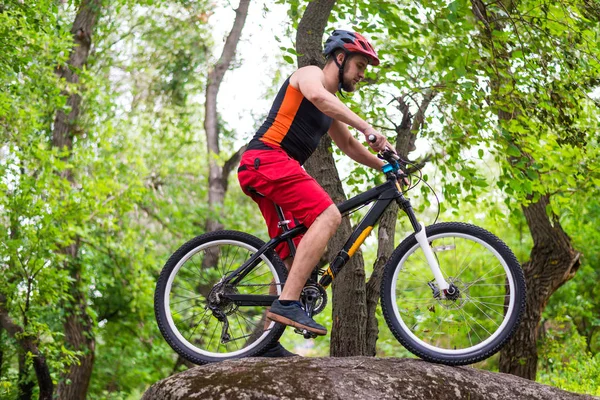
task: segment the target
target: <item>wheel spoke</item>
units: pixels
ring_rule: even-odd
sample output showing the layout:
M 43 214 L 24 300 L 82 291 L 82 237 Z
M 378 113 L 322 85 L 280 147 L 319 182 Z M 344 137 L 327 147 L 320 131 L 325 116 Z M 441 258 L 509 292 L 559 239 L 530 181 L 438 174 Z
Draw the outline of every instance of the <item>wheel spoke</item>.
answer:
M 439 329 L 448 313 L 448 311 L 447 309 L 440 319 L 440 321 L 437 326 L 432 335 L 431 336 L 431 342 L 434 342 L 435 335 L 439 330 Z
M 173 316 L 179 314 L 192 308 L 197 307 L 197 305 L 192 305 L 192 306 L 185 308 L 174 313 L 172 313 Z
M 463 317 L 468 328 L 469 328 L 467 332 L 467 333 L 471 347 L 473 346 L 473 344 L 470 332 L 473 330 L 471 326 L 466 318 L 464 311 L 461 309 L 462 310 L 458 310 L 463 314 Z
M 497 266 L 493 268 L 487 272 L 483 275 L 478 278 L 474 281 L 473 281 L 467 286 L 463 289 L 468 289 L 472 286 L 478 283 L 487 279 L 490 279 L 502 276 L 505 276 L 505 274 L 501 274 L 489 277 L 488 277 L 484 279 L 485 276 L 498 267 L 498 264 Z M 488 284 L 484 284 L 480 285 L 477 286 L 488 285 L 490 284 Z M 495 286 L 497 286 L 497 284 L 492 284 Z
M 281 287 L 280 277 L 286 267 L 278 260 L 276 265 L 274 261 L 267 253 L 257 260 L 257 265 L 235 287 L 219 284 L 224 275 L 230 274 L 251 258 L 262 244 L 251 245 L 245 235 L 234 233 L 210 233 L 196 238 L 199 244 L 195 247 L 191 246 L 174 261 L 170 259 L 165 267 L 168 275 L 162 274 L 158 286 L 166 288 L 165 292 L 159 294 L 165 301 L 156 303 L 157 310 L 164 305 L 168 305 L 167 309 L 157 313 L 163 335 L 168 338 L 170 343 L 177 343 L 186 348 L 185 354 L 194 354 L 201 360 L 227 359 L 233 357 L 243 357 L 247 348 L 257 346 L 257 341 L 272 340 L 273 335 L 280 335 L 284 328 L 278 324 L 268 324 L 264 318 L 268 306 L 258 306 L 240 307 L 230 300 L 229 295 L 268 295 L 275 288 Z M 224 343 L 220 342 L 224 322 L 218 321 L 215 316 L 219 313 L 227 318 L 229 325 L 227 333 L 231 338 Z M 161 312 L 169 317 L 161 322 Z M 174 348 L 177 352 L 182 347 Z M 265 325 L 273 327 L 265 329 Z M 225 237 L 231 235 L 231 240 Z M 206 236 L 212 238 L 207 241 Z
M 201 320 L 194 328 L 190 334 L 191 335 L 187 338 L 189 342 L 190 339 L 191 340 L 196 330 L 200 325 Z
M 455 279 L 458 279 L 463 272 L 471 265 L 472 261 L 470 262 L 464 266 L 456 276 Z M 475 242 L 474 241 L 469 250 L 469 251 L 465 257 L 465 258 L 463 261 L 463 262 L 467 260 L 467 258 L 471 253 L 471 252 L 477 243 Z M 462 265 L 457 263 L 457 264 L 454 265 Z M 456 245 L 455 243 L 455 247 L 456 249 Z M 456 250 L 455 253 L 456 255 Z
M 266 271 L 266 272 L 260 275 L 255 276 L 252 278 L 248 280 L 244 280 L 244 282 L 246 282 L 248 284 L 256 280 L 257 279 L 266 275 L 271 275 L 273 274 L 269 271 Z M 255 267 L 255 271 L 256 269 L 258 267 Z
M 461 310 L 462 314 L 463 313 L 465 320 L 465 322 L 469 327 L 475 334 L 478 338 L 479 339 L 479 343 L 483 341 L 482 339 L 477 332 L 477 330 L 472 328 L 470 324 L 468 322 L 468 318 L 466 317 L 470 317 L 465 314 L 464 311 Z M 469 339 L 470 337 L 470 331 L 469 333 Z
M 480 350 L 481 356 L 489 356 L 492 349 L 485 347 L 495 338 L 514 329 L 504 322 L 510 319 L 505 304 L 506 296 L 514 291 L 514 284 L 523 284 L 510 277 L 519 267 L 515 264 L 514 257 L 506 247 L 498 248 L 497 244 L 499 240 L 489 233 L 468 225 L 461 225 L 459 231 L 454 231 L 458 226 L 451 223 L 443 223 L 427 228 L 427 234 L 441 271 L 446 280 L 455 284 L 461 294 L 453 300 L 443 296 L 435 298 L 427 282 L 421 281 L 421 274 L 429 272 L 428 264 L 418 242 L 413 236 L 408 238 L 398 246 L 402 251 L 395 256 L 386 267 L 385 279 L 390 279 L 390 284 L 384 285 L 384 290 L 391 285 L 393 302 L 382 302 L 388 323 L 394 322 L 396 336 L 403 342 L 408 340 L 412 348 L 418 350 L 419 354 L 431 354 L 432 359 L 443 360 L 453 355 L 452 364 L 463 363 L 455 356 L 465 354 L 465 362 L 473 362 L 473 348 Z M 511 313 L 522 313 L 521 305 L 511 308 Z M 508 280 L 511 286 L 506 290 Z M 384 292 L 381 296 L 390 296 Z
M 175 288 L 178 289 L 180 289 L 185 290 L 195 295 L 199 294 L 194 290 L 192 290 L 179 285 Z M 176 295 L 178 294 L 173 294 Z
M 403 299 L 403 301 L 407 301 L 411 303 L 424 303 L 422 302 L 428 303 L 436 300 L 432 297 L 430 297 L 428 298 L 410 299 Z
M 201 296 L 198 296 L 194 298 L 185 298 L 182 300 L 181 300 L 174 302 L 170 302 L 170 305 L 180 304 L 181 303 L 190 300 L 195 300 L 201 298 Z
M 226 247 L 225 245 L 226 250 L 225 254 L 221 257 L 219 257 L 219 262 L 221 267 L 220 272 L 221 270 L 221 275 L 225 275 L 225 271 L 227 262 L 228 254 L 229 256 L 229 251 L 230 247 L 226 245 Z
M 482 305 L 495 313 L 503 317 L 504 319 L 504 314 L 497 311 L 487 305 L 488 304 L 497 305 L 495 306 L 500 306 L 504 307 L 504 304 L 492 303 L 487 303 L 475 300 L 473 300 L 473 303 L 478 303 Z M 472 299 L 471 297 L 470 299 Z
M 473 305 L 490 320 L 497 326 L 498 328 L 499 324 L 497 324 L 495 320 L 491 317 L 482 309 L 474 302 L 472 302 Z M 489 332 L 488 333 L 488 334 L 492 335 Z M 487 332 L 487 330 L 485 331 Z
M 215 324 L 215 327 L 211 336 L 211 338 L 208 343 L 208 348 L 212 347 L 210 346 L 215 335 L 217 328 L 219 328 L 219 324 Z M 218 345 L 217 347 L 219 347 Z M 219 342 L 220 344 L 220 341 Z

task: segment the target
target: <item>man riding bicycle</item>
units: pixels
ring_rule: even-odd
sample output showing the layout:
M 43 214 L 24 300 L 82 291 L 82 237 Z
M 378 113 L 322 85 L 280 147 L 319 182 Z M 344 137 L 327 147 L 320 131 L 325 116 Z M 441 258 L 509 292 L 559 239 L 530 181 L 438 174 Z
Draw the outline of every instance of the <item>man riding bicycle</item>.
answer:
M 294 239 L 298 251 L 293 258 L 287 243 L 281 243 L 276 250 L 290 272 L 278 300 L 274 301 L 267 315 L 269 319 L 323 336 L 328 330 L 307 315 L 299 302 L 302 289 L 314 267 L 324 252 L 327 244 L 341 222 L 340 212 L 328 194 L 301 166 L 316 149 L 322 136 L 327 132 L 342 151 L 356 161 L 370 167 L 380 169 L 385 163 L 370 152 L 350 133 L 347 126 L 353 126 L 367 137 L 372 136 L 376 139 L 369 142 L 372 149 L 376 151 L 393 148 L 381 134 L 342 103 L 334 94 L 338 91 L 353 92 L 361 80 L 368 65 L 377 66 L 380 62 L 371 44 L 360 34 L 343 30 L 335 30 L 325 43 L 324 53 L 328 60 L 323 69 L 313 66 L 301 67 L 286 80 L 278 93 L 267 118 L 248 145 L 242 157 L 238 171 L 238 178 L 243 191 L 257 203 L 267 224 L 270 238 L 276 237 L 282 233 L 274 202 L 283 209 L 285 219 L 291 221 L 290 228 L 297 224 L 304 224 L 308 229 L 301 239 Z M 277 343 L 263 355 L 275 357 L 294 355 Z

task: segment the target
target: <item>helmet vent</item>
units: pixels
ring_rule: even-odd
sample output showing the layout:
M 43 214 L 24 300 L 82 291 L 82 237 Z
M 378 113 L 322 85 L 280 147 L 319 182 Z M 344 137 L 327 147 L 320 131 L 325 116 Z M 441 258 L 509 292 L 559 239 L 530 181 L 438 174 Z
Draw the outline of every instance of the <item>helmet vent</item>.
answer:
M 363 41 L 358 41 L 358 42 L 364 50 L 369 51 L 369 50 Z

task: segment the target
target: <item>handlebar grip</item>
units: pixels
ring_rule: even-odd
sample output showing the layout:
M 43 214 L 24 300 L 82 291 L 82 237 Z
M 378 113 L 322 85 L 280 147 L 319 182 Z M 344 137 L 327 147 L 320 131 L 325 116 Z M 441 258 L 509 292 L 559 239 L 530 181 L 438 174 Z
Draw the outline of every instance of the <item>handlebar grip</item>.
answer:
M 374 143 L 376 142 L 376 136 L 372 134 L 371 133 L 368 137 L 369 142 Z

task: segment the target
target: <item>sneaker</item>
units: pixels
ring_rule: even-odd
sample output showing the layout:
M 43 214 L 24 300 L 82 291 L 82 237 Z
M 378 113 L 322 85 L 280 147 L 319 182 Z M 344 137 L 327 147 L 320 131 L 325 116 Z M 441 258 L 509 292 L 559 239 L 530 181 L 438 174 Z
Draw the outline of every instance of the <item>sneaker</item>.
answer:
M 257 357 L 261 357 L 276 358 L 281 357 L 299 357 L 299 355 L 291 352 L 284 348 L 280 343 L 281 342 L 276 342 L 275 344 L 270 347 L 262 354 Z
M 292 326 L 301 330 L 305 330 L 320 335 L 326 335 L 327 331 L 326 328 L 316 322 L 308 316 L 302 307 L 300 302 L 295 301 L 289 305 L 282 305 L 279 300 L 275 300 L 272 305 L 269 312 L 267 312 L 267 318 L 273 321 L 286 325 Z

